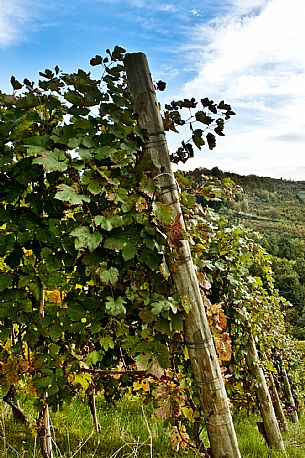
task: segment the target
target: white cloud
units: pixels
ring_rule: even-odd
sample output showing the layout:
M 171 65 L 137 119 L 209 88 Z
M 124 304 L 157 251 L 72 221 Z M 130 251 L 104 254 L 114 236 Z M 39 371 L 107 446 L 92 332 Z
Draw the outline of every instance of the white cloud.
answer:
M 172 3 L 165 3 L 164 1 L 148 0 L 123 0 L 123 3 L 128 4 L 132 7 L 140 9 L 145 9 L 146 11 L 146 15 L 147 13 L 160 12 L 173 12 L 177 10 L 176 4 Z M 103 3 L 110 4 L 108 3 L 118 4 L 122 2 L 122 0 L 97 0 L 101 3 Z
M 1 47 L 14 44 L 18 41 L 22 41 L 24 38 L 25 31 L 29 23 L 35 15 L 38 9 L 36 2 L 32 0 L 0 0 L 0 45 Z
M 217 100 L 225 99 L 237 113 L 237 117 L 231 120 L 227 130 L 228 135 L 223 139 L 219 139 L 219 145 L 213 153 L 206 153 L 199 159 L 202 165 L 212 162 L 222 168 L 243 173 L 253 173 L 291 178 L 305 179 L 305 143 L 300 134 L 305 131 L 304 107 L 305 102 L 305 29 L 303 25 L 305 20 L 304 0 L 230 0 L 230 7 L 226 16 L 216 17 L 211 21 L 198 27 L 194 34 L 194 40 L 198 70 L 198 76 L 184 86 L 183 96 L 207 96 Z

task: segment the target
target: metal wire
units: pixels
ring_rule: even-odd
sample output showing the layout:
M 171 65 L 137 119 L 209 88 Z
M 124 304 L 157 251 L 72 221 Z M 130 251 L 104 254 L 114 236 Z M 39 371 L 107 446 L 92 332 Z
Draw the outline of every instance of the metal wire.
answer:
M 147 135 L 152 136 L 161 135 L 161 134 L 165 135 L 165 131 L 164 130 L 162 131 L 149 132 L 149 134 Z
M 200 348 L 197 346 L 201 346 L 201 348 L 208 347 L 213 340 L 212 336 L 208 338 L 208 339 L 200 341 L 185 341 L 186 346 L 189 347 L 196 348 Z
M 187 263 L 188 262 L 190 262 L 192 260 L 191 255 L 188 255 L 184 257 L 180 257 L 175 259 L 177 267 L 178 266 L 180 266 Z

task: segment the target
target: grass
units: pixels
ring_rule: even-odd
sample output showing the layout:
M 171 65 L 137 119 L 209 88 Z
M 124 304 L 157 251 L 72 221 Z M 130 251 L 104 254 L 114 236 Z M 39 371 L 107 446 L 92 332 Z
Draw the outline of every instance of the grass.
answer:
M 297 458 L 305 458 L 305 419 L 303 418 L 298 425 L 290 423 L 289 428 L 289 432 L 283 433 L 283 437 L 286 448 L 286 455 L 277 451 L 273 451 L 265 444 L 264 440 L 256 427 L 255 428 L 256 423 L 259 419 L 254 416 L 240 418 L 235 423 L 238 440 L 241 452 L 242 458 L 278 458 L 282 457 Z
M 150 410 L 143 407 L 139 399 L 135 397 L 126 397 L 114 406 L 110 406 L 101 398 L 97 398 L 97 410 L 102 429 L 100 434 L 95 433 L 91 416 L 88 406 L 81 398 L 77 398 L 71 406 L 51 415 L 54 453 L 54 458 L 161 458 L 177 457 L 192 458 L 198 458 L 199 454 L 192 450 L 175 452 L 171 438 L 172 430 L 163 426 L 160 422 L 151 419 Z M 24 427 L 13 422 L 10 409 L 6 404 L 0 402 L 0 458 L 40 458 L 39 442 L 35 434 Z M 270 450 L 266 445 L 256 426 L 257 417 L 252 416 L 236 419 L 236 427 L 242 458 L 279 458 L 284 455 Z M 290 431 L 284 435 L 288 458 L 305 458 L 305 419 L 297 425 L 290 425 Z M 31 415 L 31 406 L 27 405 L 27 412 Z

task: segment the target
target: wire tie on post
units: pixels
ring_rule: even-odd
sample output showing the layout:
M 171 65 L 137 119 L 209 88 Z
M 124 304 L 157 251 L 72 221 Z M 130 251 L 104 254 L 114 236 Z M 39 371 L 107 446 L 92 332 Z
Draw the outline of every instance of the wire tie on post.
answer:
M 160 139 L 162 140 L 150 140 L 145 142 L 144 147 L 149 147 L 150 144 L 166 144 L 166 140 L 164 139 Z
M 190 255 L 188 255 L 184 257 L 180 257 L 175 259 L 176 263 L 177 266 L 181 266 L 191 261 L 191 259 L 192 259 Z M 196 342 L 200 344 L 202 342 Z
M 167 173 L 169 172 L 164 172 L 157 175 L 153 178 L 155 180 L 165 175 L 170 176 L 175 182 L 175 184 L 174 186 L 172 183 L 172 185 L 160 186 L 160 189 L 167 189 L 178 190 L 176 191 L 180 192 L 180 188 L 178 183 L 174 175 L 175 174 Z M 176 184 L 176 187 L 174 188 L 174 187 Z
M 209 384 L 213 383 L 218 380 L 219 380 L 219 377 L 217 376 L 212 379 L 208 380 L 204 380 L 197 383 L 196 381 L 196 385 L 201 386 L 205 386 L 205 384 Z M 222 388 L 221 386 L 220 388 Z
M 152 136 L 161 135 L 161 134 L 165 135 L 165 131 L 163 130 L 161 131 L 150 132 L 149 131 L 148 136 Z
M 150 144 L 158 143 L 162 143 L 166 144 L 166 139 L 164 138 L 165 139 L 151 140 L 150 139 L 144 143 L 144 145 L 145 147 Z M 165 138 L 165 131 L 156 131 L 154 132 L 150 132 L 148 133 L 148 137 L 152 137 L 160 135 L 163 135 Z
M 200 341 L 185 341 L 186 346 L 190 348 L 204 348 L 210 345 L 210 342 L 212 342 L 212 336 L 208 338 L 208 339 Z

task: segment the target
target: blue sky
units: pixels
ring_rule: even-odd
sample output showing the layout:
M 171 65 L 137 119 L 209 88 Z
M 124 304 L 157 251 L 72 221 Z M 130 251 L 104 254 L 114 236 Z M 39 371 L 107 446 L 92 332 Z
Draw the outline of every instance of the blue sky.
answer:
M 188 168 L 217 166 L 222 169 L 239 173 L 305 180 L 305 5 L 304 0 L 128 0 L 0 0 L 0 90 L 11 91 L 9 81 L 12 74 L 21 80 L 25 77 L 35 81 L 39 71 L 57 66 L 68 72 L 79 68 L 90 69 L 89 62 L 90 58 L 118 44 L 126 48 L 128 52 L 146 52 L 155 81 L 163 78 L 167 83 L 167 89 L 160 97 L 162 103 L 185 96 L 208 97 L 218 101 L 223 99 L 230 104 L 237 114 L 226 126 L 226 137 L 219 138 L 217 147 L 214 151 L 204 150 L 187 164 Z M 170 135 L 169 142 L 172 149 L 176 147 L 179 139 Z

